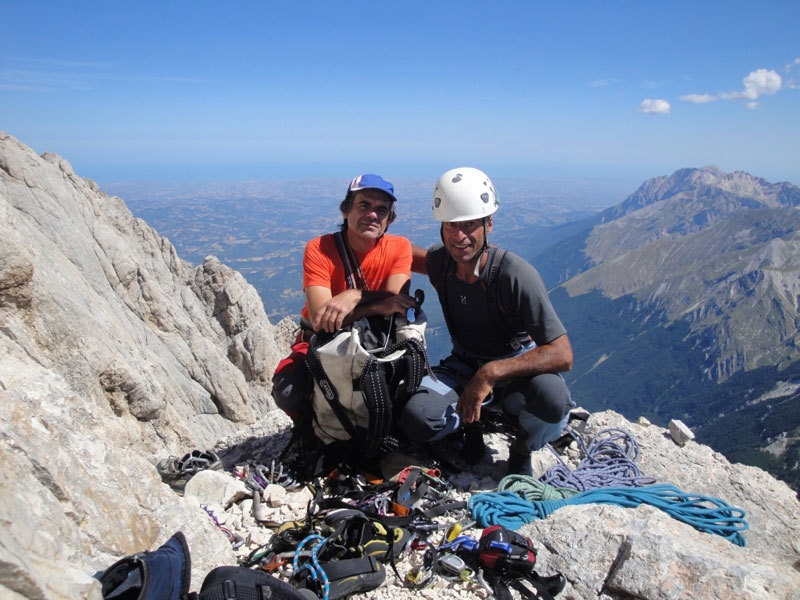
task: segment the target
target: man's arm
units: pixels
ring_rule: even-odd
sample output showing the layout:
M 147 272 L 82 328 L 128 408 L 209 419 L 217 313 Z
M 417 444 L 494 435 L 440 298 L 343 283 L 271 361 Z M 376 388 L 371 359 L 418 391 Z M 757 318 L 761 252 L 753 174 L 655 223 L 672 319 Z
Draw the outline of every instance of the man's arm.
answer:
M 427 249 L 417 246 L 412 244 L 412 271 L 419 274 L 427 275 L 426 257 L 428 253 Z
M 572 368 L 573 356 L 571 345 L 566 333 L 548 343 L 538 346 L 527 352 L 511 357 L 487 362 L 476 372 L 459 397 L 456 410 L 467 424 L 480 419 L 481 404 L 489 395 L 498 382 L 513 379 L 529 377 L 544 373 L 558 373 L 568 371 Z
M 322 286 L 307 286 L 306 291 L 307 306 L 312 326 L 316 331 L 321 330 L 333 332 L 354 321 L 367 316 L 378 315 L 390 316 L 395 313 L 404 314 L 409 308 L 416 307 L 417 303 L 408 293 L 410 286 L 410 278 L 404 274 L 395 274 L 386 279 L 385 290 L 375 291 L 365 291 L 357 289 L 348 289 L 333 297 L 329 288 Z

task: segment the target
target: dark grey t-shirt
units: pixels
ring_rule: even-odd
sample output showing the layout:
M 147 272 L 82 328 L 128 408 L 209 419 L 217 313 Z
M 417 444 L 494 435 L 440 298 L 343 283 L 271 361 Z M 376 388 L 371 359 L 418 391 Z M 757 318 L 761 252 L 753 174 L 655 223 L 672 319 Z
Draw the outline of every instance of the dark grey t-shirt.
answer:
M 507 331 L 497 327 L 490 314 L 487 296 L 487 283 L 488 269 L 484 269 L 477 282 L 470 284 L 460 281 L 455 274 L 455 264 L 449 257 L 445 248 L 439 244 L 429 251 L 426 263 L 430 280 L 437 290 L 440 302 L 449 322 L 451 336 L 455 345 L 478 357 L 497 358 L 511 353 Z M 503 320 L 512 331 L 527 333 L 537 345 L 543 345 L 567 333 L 551 303 L 541 276 L 534 267 L 513 252 L 506 252 L 500 267 L 496 282 L 498 307 L 503 311 Z M 442 280 L 445 268 L 447 272 Z

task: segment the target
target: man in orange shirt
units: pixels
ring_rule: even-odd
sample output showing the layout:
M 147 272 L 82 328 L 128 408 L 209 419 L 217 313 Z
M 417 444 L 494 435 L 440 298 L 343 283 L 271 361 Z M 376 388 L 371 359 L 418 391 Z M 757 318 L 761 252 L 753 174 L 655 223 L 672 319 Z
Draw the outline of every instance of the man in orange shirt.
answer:
M 315 331 L 334 332 L 363 317 L 375 315 L 389 316 L 395 313 L 405 314 L 409 308 L 416 308 L 418 302 L 407 293 L 410 285 L 412 253 L 410 241 L 404 237 L 385 233 L 396 217 L 394 188 L 391 183 L 374 174 L 364 174 L 352 180 L 340 208 L 344 220 L 341 226 L 341 238 L 355 268 L 349 279 L 334 234 L 326 234 L 307 242 L 303 262 L 303 285 L 306 301 L 301 313 L 301 331 L 293 347 L 296 353 L 293 367 L 279 371 L 273 381 L 273 396 L 278 406 L 296 421 L 308 410 L 313 381 L 303 361 L 305 347 Z

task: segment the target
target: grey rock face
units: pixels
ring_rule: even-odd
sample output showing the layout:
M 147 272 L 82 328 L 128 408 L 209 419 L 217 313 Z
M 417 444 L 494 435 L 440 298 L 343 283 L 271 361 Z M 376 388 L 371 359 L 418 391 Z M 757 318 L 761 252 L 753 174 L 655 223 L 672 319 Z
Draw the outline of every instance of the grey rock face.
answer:
M 209 522 L 163 485 L 153 465 L 161 458 L 215 445 L 216 441 L 251 424 L 273 407 L 269 394 L 271 370 L 286 350 L 285 341 L 269 323 L 257 293 L 240 275 L 210 257 L 196 269 L 178 257 L 172 245 L 128 211 L 121 199 L 104 195 L 93 182 L 78 177 L 66 161 L 51 154 L 40 157 L 11 137 L 0 132 L 0 441 L 0 452 L 7 474 L 2 484 L 0 583 L 26 598 L 96 597 L 97 590 L 88 575 L 102 567 L 110 557 L 156 547 L 166 539 L 163 527 L 191 529 L 190 536 L 215 543 Z M 219 551 L 231 550 L 217 540 Z
M 93 183 L 77 176 L 67 162 L 54 155 L 39 156 L 10 136 L 0 133 L 0 465 L 0 597 L 48 600 L 101 598 L 98 582 L 91 576 L 126 555 L 158 547 L 179 529 L 186 534 L 192 554 L 192 590 L 199 591 L 204 575 L 218 565 L 236 565 L 237 555 L 204 508 L 213 505 L 216 516 L 250 543 L 237 552 L 247 552 L 269 535 L 251 518 L 252 498 L 229 469 L 256 454 L 273 457 L 286 441 L 287 422 L 268 397 L 272 368 L 287 353 L 294 323 L 269 324 L 257 294 L 240 275 L 211 257 L 195 268 L 179 258 L 171 244 L 129 213 L 122 200 L 104 195 Z M 711 533 L 703 533 L 652 506 L 570 505 L 521 528 L 539 547 L 539 572 L 561 571 L 569 581 L 560 599 L 688 598 L 799 598 L 800 505 L 794 492 L 759 469 L 730 464 L 722 456 L 688 439 L 679 447 L 667 431 L 643 421 L 635 424 L 610 411 L 589 416 L 583 434 L 589 437 L 610 427 L 627 429 L 639 443 L 641 471 L 688 492 L 716 497 L 745 510 L 749 524 L 744 548 Z M 154 464 L 171 455 L 179 456 L 196 448 L 224 450 L 225 471 L 203 473 L 180 496 L 162 482 Z M 491 490 L 508 443 L 492 434 L 486 461 L 464 476 L 473 492 Z M 303 515 L 308 495 L 304 491 L 270 495 L 263 508 L 269 518 L 286 521 Z M 371 598 L 475 597 L 474 590 L 456 585 L 418 593 L 403 589 L 393 577 Z M 562 459 L 574 464 L 579 458 L 572 449 L 560 459 L 546 449 L 535 453 L 533 464 L 540 471 Z

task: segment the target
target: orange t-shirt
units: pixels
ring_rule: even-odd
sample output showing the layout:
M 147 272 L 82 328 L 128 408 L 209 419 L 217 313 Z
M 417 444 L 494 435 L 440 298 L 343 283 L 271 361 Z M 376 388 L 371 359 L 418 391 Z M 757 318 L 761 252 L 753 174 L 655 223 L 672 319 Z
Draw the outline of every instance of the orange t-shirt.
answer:
M 404 237 L 385 233 L 375 246 L 365 254 L 354 252 L 359 263 L 367 285 L 371 291 L 383 290 L 387 279 L 391 276 L 397 274 L 411 275 L 412 250 L 410 241 Z M 333 297 L 347 289 L 346 284 L 344 266 L 339 255 L 333 234 L 326 234 L 309 241 L 306 245 L 303 262 L 303 290 L 310 286 L 320 286 L 329 288 Z M 307 305 L 304 304 L 301 314 L 308 319 Z

